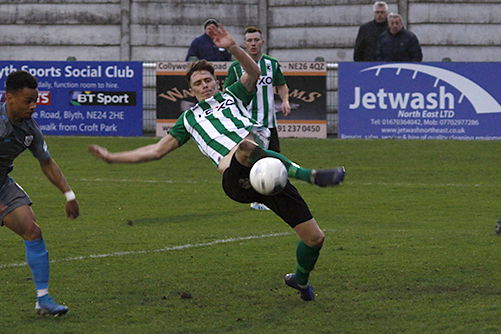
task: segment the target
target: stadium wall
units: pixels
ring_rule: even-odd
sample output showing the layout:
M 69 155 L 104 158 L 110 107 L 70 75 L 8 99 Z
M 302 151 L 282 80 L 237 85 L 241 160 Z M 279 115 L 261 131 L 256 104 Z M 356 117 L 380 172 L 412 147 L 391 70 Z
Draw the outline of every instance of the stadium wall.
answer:
M 327 82 L 328 97 L 327 102 L 328 131 L 330 135 L 336 133 L 337 115 L 337 62 L 353 61 L 353 46 L 359 25 L 371 19 L 373 0 L 359 0 L 183 0 L 0 0 L 0 60 L 60 60 L 73 59 L 91 61 L 133 60 L 145 62 L 144 97 L 145 131 L 154 131 L 155 89 L 155 80 L 151 62 L 168 60 L 183 61 L 191 40 L 202 33 L 202 23 L 209 15 L 223 20 L 228 30 L 242 43 L 242 27 L 249 25 L 258 25 L 263 28 L 266 39 L 266 52 L 283 61 L 311 61 L 322 58 L 329 63 Z M 501 61 L 501 1 L 480 0 L 387 0 L 391 10 L 401 13 L 409 30 L 415 32 L 421 42 L 425 61 L 440 61 L 447 56 L 454 61 Z
M 146 61 L 183 60 L 191 40 L 202 33 L 201 25 L 208 15 L 222 20 L 231 32 L 241 39 L 242 28 L 247 25 L 256 24 L 264 28 L 268 53 L 282 60 L 293 61 L 304 60 L 311 61 L 320 56 L 329 62 L 352 61 L 353 47 L 359 25 L 372 18 L 372 0 L 234 0 L 230 1 L 188 0 L 157 1 L 153 0 L 0 0 L 0 60 L 64 60 L 68 57 L 74 57 L 79 60 L 131 60 Z M 407 23 L 407 27 L 417 35 L 423 47 L 424 61 L 439 61 L 446 57 L 456 61 L 501 61 L 501 1 L 483 0 L 388 0 L 390 10 L 400 12 Z

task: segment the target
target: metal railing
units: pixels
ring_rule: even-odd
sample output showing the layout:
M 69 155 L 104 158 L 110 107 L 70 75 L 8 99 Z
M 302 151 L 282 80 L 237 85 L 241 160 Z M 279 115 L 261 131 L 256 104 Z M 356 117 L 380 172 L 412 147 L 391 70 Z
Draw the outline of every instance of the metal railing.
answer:
M 157 94 L 156 89 L 156 77 L 155 73 L 156 67 L 156 63 L 152 62 L 143 62 L 143 132 L 148 133 L 154 133 L 156 126 L 156 98 Z M 327 101 L 326 110 L 327 116 L 327 133 L 329 137 L 336 136 L 338 125 L 338 116 L 337 112 L 338 108 L 338 63 L 327 63 L 327 79 L 326 77 Z

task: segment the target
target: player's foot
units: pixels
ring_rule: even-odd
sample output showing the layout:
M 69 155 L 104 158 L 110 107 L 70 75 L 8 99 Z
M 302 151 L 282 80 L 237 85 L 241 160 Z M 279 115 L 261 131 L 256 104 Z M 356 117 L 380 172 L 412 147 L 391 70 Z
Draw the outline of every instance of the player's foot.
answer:
M 495 230 L 496 234 L 501 235 L 501 217 L 497 222 Z
M 345 172 L 345 167 L 336 167 L 338 168 L 323 170 L 313 170 L 311 176 L 311 183 L 312 183 L 321 187 L 324 187 L 337 185 L 344 180 Z
M 304 288 L 300 286 L 299 285 L 296 280 L 295 274 L 293 273 L 289 273 L 284 276 L 284 280 L 286 285 L 299 291 L 301 299 L 305 300 L 306 301 L 311 301 L 315 299 L 314 290 L 310 283 L 305 287 Z
M 68 307 L 58 304 L 47 294 L 41 297 L 37 297 L 37 299 L 35 307 L 35 311 L 40 315 L 52 315 L 56 317 L 64 315 L 68 312 Z
M 267 206 L 261 203 L 255 202 L 254 202 L 250 204 L 250 208 L 253 210 L 266 211 L 270 210 Z

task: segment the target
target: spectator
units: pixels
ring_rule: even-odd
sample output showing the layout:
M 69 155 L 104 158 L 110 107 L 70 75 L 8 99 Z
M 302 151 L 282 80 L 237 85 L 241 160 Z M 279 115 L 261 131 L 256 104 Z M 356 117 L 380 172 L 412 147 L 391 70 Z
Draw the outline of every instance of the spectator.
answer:
M 402 18 L 399 14 L 393 13 L 388 14 L 388 28 L 384 33 L 380 35 L 378 42 L 377 59 L 379 61 L 422 61 L 423 55 L 418 39 L 415 34 L 405 29 L 403 26 Z
M 354 51 L 354 61 L 376 61 L 377 45 L 378 38 L 386 29 L 388 25 L 387 21 L 388 7 L 387 3 L 382 1 L 378 1 L 373 4 L 374 19 L 360 26 L 356 39 Z
M 223 48 L 218 48 L 214 43 L 207 33 L 208 27 L 212 25 L 219 26 L 219 22 L 214 18 L 208 18 L 204 23 L 204 28 L 205 32 L 200 36 L 194 39 L 191 44 L 186 57 L 185 61 L 194 61 L 198 60 L 203 59 L 210 61 L 231 61 L 231 54 Z

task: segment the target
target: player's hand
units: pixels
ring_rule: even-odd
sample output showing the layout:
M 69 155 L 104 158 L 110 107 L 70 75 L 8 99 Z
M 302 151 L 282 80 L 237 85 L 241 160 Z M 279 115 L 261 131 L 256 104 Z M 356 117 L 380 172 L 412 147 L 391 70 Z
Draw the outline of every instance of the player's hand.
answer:
M 107 162 L 111 162 L 109 160 L 109 153 L 107 149 L 98 145 L 96 145 L 92 144 L 94 145 L 89 145 L 88 148 L 89 153 L 93 155 L 97 158 L 103 160 Z
M 78 203 L 76 199 L 69 201 L 66 202 L 65 209 L 68 219 L 72 220 L 78 217 L 79 215 L 79 207 Z
M 282 101 L 281 107 L 281 111 L 285 117 L 289 115 L 291 111 L 291 107 L 290 106 L 289 101 Z
M 215 45 L 221 48 L 225 48 L 227 49 L 234 45 L 236 45 L 236 43 L 232 37 L 224 28 L 222 24 L 220 24 L 216 27 L 217 26 L 213 24 L 208 27 L 208 34 L 212 39 L 213 40 Z

